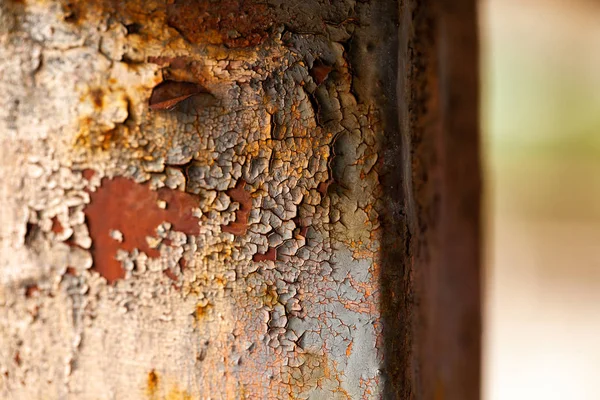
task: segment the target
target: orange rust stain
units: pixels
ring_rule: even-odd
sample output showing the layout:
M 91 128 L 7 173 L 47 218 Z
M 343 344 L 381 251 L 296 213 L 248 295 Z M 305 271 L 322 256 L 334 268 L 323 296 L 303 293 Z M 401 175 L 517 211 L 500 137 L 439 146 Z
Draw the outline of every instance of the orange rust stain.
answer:
M 146 389 L 147 393 L 151 398 L 155 397 L 158 390 L 159 380 L 158 376 L 154 369 L 148 373 L 147 380 L 147 385 Z
M 350 357 L 352 353 L 353 343 L 355 342 L 350 342 L 346 349 L 346 356 L 349 357 Z
M 245 190 L 246 182 L 240 179 L 236 184 L 235 187 L 226 191 L 232 200 L 239 203 L 239 209 L 235 212 L 236 216 L 235 220 L 226 225 L 221 226 L 223 232 L 227 232 L 236 235 L 243 235 L 246 233 L 248 226 L 248 219 L 252 204 L 250 193 Z
M 93 269 L 100 273 L 110 283 L 125 276 L 121 263 L 115 259 L 118 249 L 131 251 L 136 248 L 144 252 L 150 257 L 159 257 L 159 250 L 150 248 L 146 240 L 146 236 L 156 236 L 155 230 L 162 222 L 168 222 L 172 224 L 172 229 L 188 234 L 194 235 L 199 233 L 199 227 L 197 218 L 193 216 L 193 209 L 199 206 L 199 201 L 197 197 L 184 192 L 163 188 L 157 191 L 151 190 L 148 184 L 138 184 L 131 180 L 121 177 L 116 177 L 112 179 L 103 179 L 99 188 L 94 192 L 90 192 L 90 203 L 84 210 L 93 244 L 91 251 L 94 262 Z M 124 235 L 122 244 L 114 239 L 108 233 L 112 230 L 118 230 Z M 157 204 L 158 200 L 165 200 L 169 206 L 165 209 L 161 209 Z
M 188 393 L 177 388 L 172 388 L 169 392 L 165 398 L 165 400 L 192 400 L 192 396 Z
M 154 369 L 149 372 L 147 376 L 146 389 L 146 393 L 150 399 L 178 400 L 192 400 L 192 396 L 186 391 L 179 389 L 177 385 L 173 385 L 167 384 L 167 386 L 172 386 L 166 395 L 159 396 L 159 388 L 160 380 L 155 370 Z
M 68 266 L 65 271 L 65 274 L 73 276 L 78 276 L 77 271 L 74 267 Z
M 117 128 L 114 128 L 105 130 L 97 126 L 94 120 L 89 117 L 82 117 L 79 121 L 79 131 L 75 139 L 75 145 L 93 150 L 106 150 L 110 148 L 113 143 L 119 139 L 119 132 Z
M 204 305 L 198 304 L 196 307 L 196 311 L 195 313 L 196 319 L 200 319 L 205 316 L 206 316 L 210 308 L 212 308 L 212 304 L 210 303 L 208 303 Z
M 274 15 L 271 8 L 262 0 L 230 0 L 226 1 L 200 0 L 174 0 L 167 8 L 167 20 L 169 25 L 174 28 L 184 37 L 192 43 L 224 44 L 230 47 L 248 47 L 255 46 L 261 43 L 269 36 L 270 30 L 274 23 Z
M 257 253 L 253 255 L 253 261 L 258 262 L 268 260 L 272 261 L 276 261 L 277 257 L 277 252 L 276 248 L 272 247 L 268 249 L 266 253 L 262 254 Z
M 51 231 L 57 234 L 63 233 L 64 229 L 62 225 L 56 216 L 51 219 L 52 220 L 52 224 Z
M 263 303 L 264 304 L 268 306 L 273 306 L 279 302 L 279 295 L 275 286 L 270 285 L 262 288 L 260 293 L 260 297 L 262 297 Z

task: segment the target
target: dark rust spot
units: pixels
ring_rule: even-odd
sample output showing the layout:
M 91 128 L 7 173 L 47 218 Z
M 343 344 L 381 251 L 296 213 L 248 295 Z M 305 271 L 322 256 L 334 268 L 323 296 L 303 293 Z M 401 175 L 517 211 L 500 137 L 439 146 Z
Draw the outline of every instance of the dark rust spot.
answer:
M 74 2 L 68 1 L 63 7 L 63 17 L 66 22 L 75 23 L 77 23 L 79 19 L 80 15 L 80 10 L 78 5 L 77 3 L 73 1 Z
M 297 217 L 296 217 L 292 219 L 296 226 L 296 227 L 295 231 L 298 233 L 296 234 L 305 238 L 309 227 L 298 215 Z
M 240 179 L 237 183 L 235 187 L 226 191 L 232 200 L 239 203 L 239 209 L 235 212 L 236 216 L 235 220 L 226 225 L 221 226 L 223 232 L 227 232 L 236 235 L 243 235 L 246 233 L 248 226 L 248 219 L 252 204 L 252 199 L 250 193 L 245 190 L 246 182 Z
M 34 284 L 32 284 L 25 287 L 25 295 L 28 299 L 29 298 L 33 297 L 35 293 L 39 292 L 39 288 L 38 285 Z
M 253 255 L 253 261 L 257 262 L 269 260 L 272 261 L 276 261 L 277 257 L 277 249 L 273 247 L 272 247 L 268 249 L 266 253 L 262 254 L 257 253 Z
M 230 47 L 246 47 L 255 46 L 263 42 L 269 35 L 270 30 L 274 23 L 274 16 L 272 10 L 264 1 L 256 0 L 232 0 L 224 1 L 202 0 L 174 0 L 167 8 L 167 20 L 169 25 L 177 30 L 189 41 L 195 43 L 218 44 L 224 44 Z
M 66 269 L 65 273 L 66 275 L 77 276 L 77 271 L 74 267 L 70 266 L 69 265 Z
M 301 226 L 299 230 L 299 236 L 306 238 L 307 233 L 308 229 L 308 226 Z
M 25 234 L 24 241 L 27 246 L 31 245 L 39 233 L 40 229 L 38 225 L 34 223 L 28 222 L 26 225 L 26 230 Z
M 129 252 L 136 248 L 144 252 L 150 257 L 154 258 L 159 256 L 159 251 L 148 246 L 146 236 L 156 236 L 155 230 L 162 222 L 168 222 L 172 224 L 172 229 L 192 235 L 199 234 L 198 220 L 192 215 L 192 210 L 198 206 L 199 202 L 197 197 L 184 192 L 163 188 L 157 191 L 151 190 L 148 184 L 139 184 L 122 177 L 117 177 L 112 179 L 103 179 L 99 188 L 94 192 L 90 192 L 90 203 L 84 211 L 88 222 L 88 227 L 93 243 L 91 251 L 94 262 L 93 268 L 110 282 L 123 278 L 125 274 L 120 262 L 115 259 L 118 248 Z M 109 232 L 118 229 L 123 235 L 123 243 L 119 242 L 110 237 Z M 160 208 L 157 204 L 158 200 L 165 200 L 169 206 L 165 209 Z
M 326 196 L 328 192 L 329 186 L 335 181 L 331 178 L 327 179 L 329 180 L 319 183 L 319 184 L 317 187 L 317 191 L 323 195 L 324 196 Z
M 90 91 L 90 94 L 92 98 L 94 105 L 99 109 L 101 109 L 103 105 L 103 93 L 101 89 L 97 88 Z
M 126 31 L 127 29 L 127 34 L 138 34 L 142 30 L 142 26 L 140 23 L 134 22 L 135 23 L 130 23 L 125 25 Z
M 319 61 L 315 61 L 313 68 L 310 71 L 310 73 L 317 85 L 319 85 L 325 81 L 332 69 L 332 67 L 324 64 L 323 63 Z
M 150 108 L 154 110 L 171 110 L 177 106 L 178 104 L 192 96 L 202 93 L 208 94 L 207 90 L 202 86 L 198 84 L 190 82 L 181 82 L 168 80 L 163 82 L 162 82 L 153 89 L 149 102 Z

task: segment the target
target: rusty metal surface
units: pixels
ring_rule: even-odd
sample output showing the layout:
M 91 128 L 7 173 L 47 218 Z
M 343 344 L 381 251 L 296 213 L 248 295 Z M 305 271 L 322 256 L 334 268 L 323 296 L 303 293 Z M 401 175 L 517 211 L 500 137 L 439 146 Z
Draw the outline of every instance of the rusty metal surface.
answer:
M 394 29 L 395 3 L 387 15 L 380 4 L 365 2 L 151 1 L 31 1 L 2 3 L 4 22 L 1 71 L 29 74 L 30 79 L 2 82 L 21 121 L 42 121 L 2 127 L 12 152 L 7 169 L 24 165 L 16 202 L 8 215 L 21 216 L 23 229 L 2 244 L 17 249 L 15 255 L 4 259 L 2 281 L 1 396 L 36 397 L 44 390 L 52 398 L 375 398 L 382 392 L 382 323 L 379 309 L 381 140 L 386 130 L 382 115 L 384 77 L 377 64 L 390 45 L 378 42 L 379 24 Z
M 464 286 L 451 284 L 458 265 L 475 266 L 471 252 L 455 253 L 457 234 L 476 241 L 473 220 L 462 229 L 462 185 L 454 185 L 458 165 L 474 169 L 472 147 L 464 164 L 452 162 L 457 147 L 444 144 L 449 137 L 461 145 L 473 138 L 470 102 L 463 110 L 451 108 L 457 86 L 446 92 L 447 81 L 463 82 L 466 78 L 440 66 L 437 51 L 460 51 L 442 40 L 459 28 L 420 2 L 370 1 L 121 1 L 24 0 L 0 2 L 0 91 L 6 94 L 0 109 L 3 157 L 0 295 L 0 398 L 154 399 L 232 398 L 265 399 L 297 398 L 334 399 L 410 398 L 450 398 L 457 380 L 447 369 L 438 374 L 450 355 L 438 331 L 447 329 L 450 340 L 478 319 L 455 325 L 460 312 L 438 320 L 439 313 Z M 453 125 L 455 112 L 465 116 L 464 124 Z M 465 343 L 478 345 L 468 328 Z M 459 301 L 457 311 L 473 306 Z

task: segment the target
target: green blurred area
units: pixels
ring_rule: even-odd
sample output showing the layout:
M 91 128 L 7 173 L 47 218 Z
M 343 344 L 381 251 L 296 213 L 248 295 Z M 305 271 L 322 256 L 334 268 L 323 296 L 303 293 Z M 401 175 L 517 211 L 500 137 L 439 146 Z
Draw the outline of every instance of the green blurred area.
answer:
M 600 400 L 600 344 L 597 339 L 600 332 L 600 0 L 482 0 L 481 5 L 482 59 L 482 123 L 483 127 L 486 242 L 484 350 L 484 400 L 561 400 L 565 399 Z
M 484 19 L 483 61 L 482 66 L 484 151 L 487 158 L 488 186 L 495 206 L 530 215 L 582 218 L 600 218 L 600 184 L 594 177 L 600 174 L 600 53 L 600 3 L 544 1 L 489 0 Z M 496 193 L 499 184 L 511 190 L 507 192 Z

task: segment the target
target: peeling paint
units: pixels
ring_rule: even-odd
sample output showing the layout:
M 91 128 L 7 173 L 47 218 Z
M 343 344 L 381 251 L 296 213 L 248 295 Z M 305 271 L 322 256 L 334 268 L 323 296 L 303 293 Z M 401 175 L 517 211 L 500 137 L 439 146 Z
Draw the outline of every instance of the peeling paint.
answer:
M 160 257 L 159 251 L 148 244 L 146 236 L 156 236 L 156 229 L 164 222 L 170 223 L 174 229 L 192 235 L 199 233 L 198 220 L 193 214 L 193 209 L 197 207 L 199 203 L 197 198 L 185 193 L 165 188 L 157 191 L 151 190 L 148 185 L 136 183 L 125 178 L 117 177 L 111 179 L 103 179 L 100 186 L 90 193 L 90 204 L 86 206 L 84 210 L 93 243 L 91 250 L 94 262 L 93 268 L 110 283 L 125 276 L 125 271 L 116 257 L 118 249 L 129 251 L 136 249 L 144 252 L 150 258 Z M 114 240 L 110 233 L 115 230 L 119 231 L 122 236 L 122 241 Z M 168 209 L 159 208 L 156 202 L 160 199 L 171 205 Z
M 8 43 L 4 54 L 19 54 L 0 61 L 0 71 L 23 71 L 29 78 L 1 84 L 28 119 L 9 129 L 14 138 L 12 165 L 26 165 L 28 172 L 9 184 L 24 187 L 17 201 L 7 200 L 20 231 L 10 234 L 18 254 L 6 262 L 12 275 L 0 276 L 14 311 L 1 310 L 0 371 L 8 370 L 10 377 L 0 383 L 0 398 L 11 392 L 25 398 L 37 398 L 37 382 L 46 382 L 51 398 L 328 398 L 379 398 L 383 384 L 379 303 L 379 155 L 384 128 L 371 70 L 354 62 L 353 50 L 377 29 L 371 16 L 371 2 L 302 3 L 282 2 L 277 5 L 257 1 L 123 2 L 104 0 L 88 5 L 77 1 L 52 3 L 34 0 L 18 11 L 15 31 L 0 30 L 0 38 Z M 21 346 L 31 353 L 20 352 L 25 371 L 4 363 Z M 38 49 L 39 54 L 20 51 L 22 45 Z M 40 289 L 26 296 L 25 283 Z M 10 117 L 0 114 L 4 130 Z M 130 382 L 138 382 L 138 392 L 133 393 Z
M 222 231 L 236 235 L 245 235 L 248 227 L 248 217 L 250 213 L 252 205 L 250 194 L 246 190 L 246 183 L 242 180 L 237 182 L 235 187 L 226 192 L 233 201 L 237 202 L 239 206 L 235 213 L 235 220 L 226 225 L 222 226 Z

